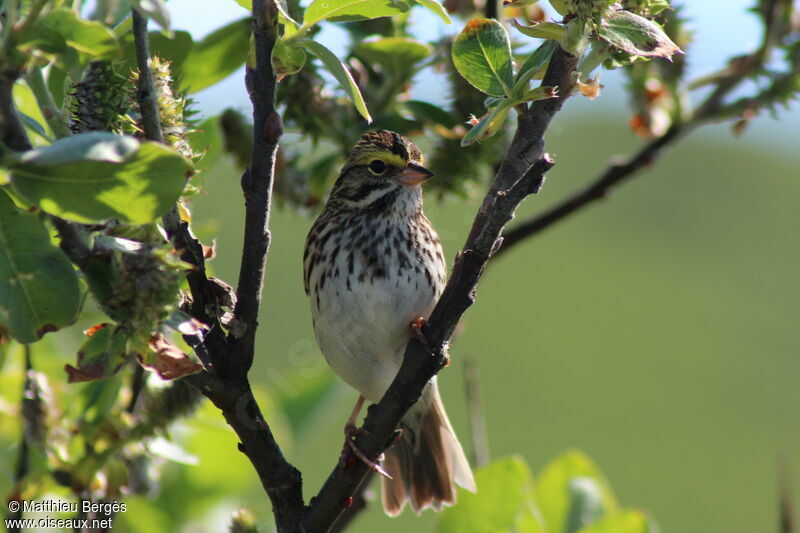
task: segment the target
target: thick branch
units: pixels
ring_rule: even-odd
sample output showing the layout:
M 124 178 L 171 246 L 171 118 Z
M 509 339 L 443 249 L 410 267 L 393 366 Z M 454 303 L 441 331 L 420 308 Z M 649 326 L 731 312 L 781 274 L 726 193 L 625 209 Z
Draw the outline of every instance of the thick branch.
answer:
M 282 131 L 282 121 L 275 109 L 276 75 L 272 68 L 271 61 L 272 50 L 278 37 L 277 10 L 274 3 L 264 0 L 254 0 L 253 5 L 253 28 L 256 62 L 255 69 L 247 67 L 246 80 L 253 106 L 254 128 L 252 161 L 249 168 L 243 175 L 241 183 L 245 198 L 246 211 L 242 257 L 237 292 L 237 301 L 234 311 L 234 332 L 231 339 L 239 348 L 243 373 L 252 365 L 256 330 L 268 250 L 271 236 L 268 228 L 277 148 Z
M 449 341 L 458 322 L 475 298 L 477 284 L 489 259 L 500 244 L 502 230 L 522 200 L 541 186 L 544 174 L 555 164 L 544 151 L 543 136 L 547 126 L 569 96 L 573 84 L 577 59 L 559 48 L 554 54 L 542 84 L 559 87 L 559 97 L 535 103 L 519 118 L 516 135 L 476 217 L 463 249 L 457 256 L 452 275 L 424 330 L 427 344 L 413 338 L 408 344 L 400 371 L 380 402 L 370 407 L 363 426 L 364 432 L 356 439 L 356 445 L 369 457 L 378 457 L 388 446 L 401 419 L 419 397 L 425 385 L 446 364 Z M 361 483 L 369 470 L 361 461 L 352 466 L 338 465 L 310 505 L 305 524 L 308 532 L 327 531 Z

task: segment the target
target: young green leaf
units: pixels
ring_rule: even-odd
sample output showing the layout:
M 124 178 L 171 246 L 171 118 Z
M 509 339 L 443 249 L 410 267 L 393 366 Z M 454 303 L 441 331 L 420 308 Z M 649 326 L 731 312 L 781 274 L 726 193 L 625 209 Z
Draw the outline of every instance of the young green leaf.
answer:
M 511 88 L 513 81 L 513 73 L 512 60 L 509 37 L 504 27 L 498 21 L 486 19 L 473 19 L 465 27 L 457 37 L 452 47 L 452 59 L 457 70 L 469 83 L 482 92 L 496 97 L 511 96 Z
M 307 28 L 324 20 L 343 22 L 374 19 L 380 17 L 393 16 L 408 11 L 408 5 L 398 0 L 313 0 L 306 10 L 304 16 L 303 26 Z
M 655 523 L 639 510 L 626 510 L 613 515 L 607 516 L 600 520 L 579 530 L 578 533 L 657 533 L 658 529 Z
M 534 78 L 538 72 L 542 71 L 549 62 L 556 45 L 554 41 L 548 40 L 543 43 L 532 53 L 526 59 L 521 66 L 515 79 L 514 86 L 512 91 L 513 95 L 520 95 L 527 90 L 529 81 Z
M 409 110 L 413 116 L 419 120 L 441 125 L 449 129 L 455 127 L 459 122 L 453 114 L 442 108 L 428 102 L 417 100 L 410 100 L 402 103 L 403 107 Z
M 603 20 L 598 33 L 601 38 L 611 44 L 633 55 L 670 58 L 674 53 L 683 53 L 680 49 L 667 35 L 657 23 L 635 14 L 627 11 L 618 11 Z
M 164 30 L 170 30 L 170 14 L 164 0 L 132 0 L 133 7 L 147 18 L 151 18 L 157 22 Z
M 279 14 L 279 22 L 284 25 L 284 37 L 288 37 L 289 35 L 294 34 L 301 24 L 291 17 L 286 0 L 275 0 L 275 4 Z
M 132 137 L 120 137 L 103 131 L 76 135 L 60 140 L 49 146 L 26 152 L 16 161 L 10 164 L 12 186 L 20 197 L 51 214 L 83 223 L 90 223 L 112 218 L 131 224 L 151 223 L 171 208 L 183 190 L 186 178 L 192 170 L 191 163 L 173 150 L 161 144 L 150 142 L 141 143 Z
M 513 26 L 522 33 L 533 38 L 560 40 L 566 36 L 566 27 L 560 24 L 552 22 L 541 22 L 528 26 L 519 23 L 516 19 L 512 19 Z
M 357 84 L 348 70 L 331 51 L 321 44 L 315 41 L 305 39 L 297 42 L 297 44 L 305 49 L 320 60 L 328 71 L 336 78 L 342 88 L 346 91 L 360 115 L 369 123 L 373 120 L 372 119 Z
M 306 59 L 306 53 L 302 48 L 288 45 L 283 39 L 277 39 L 272 52 L 272 62 L 273 68 L 279 79 L 284 76 L 294 74 L 300 71 L 305 63 Z
M 594 517 L 598 512 L 609 515 L 616 513 L 618 509 L 617 501 L 606 479 L 593 461 L 580 451 L 571 450 L 551 461 L 539 475 L 536 484 L 536 497 L 546 523 L 550 531 L 559 532 L 568 532 L 576 503 L 580 503 L 583 497 L 583 505 L 596 504 Z M 591 481 L 594 492 L 589 495 L 587 491 L 587 479 Z M 589 496 L 593 497 L 592 502 L 588 501 Z
M 8 327 L 11 337 L 21 343 L 33 343 L 48 332 L 55 331 L 73 322 L 77 315 L 81 301 L 78 280 L 73 267 L 63 252 L 51 243 L 48 230 L 35 215 L 19 209 L 5 192 L 0 189 L 0 321 Z
M 451 22 L 449 15 L 443 5 L 436 0 L 416 0 L 417 3 L 425 7 L 435 14 L 439 16 L 446 24 L 450 24 Z
M 61 49 L 60 42 L 80 52 L 91 55 L 93 60 L 110 59 L 118 56 L 120 50 L 115 33 L 100 22 L 94 21 L 88 21 L 81 18 L 72 10 L 67 8 L 58 8 L 50 11 L 38 19 L 22 39 L 24 42 L 29 35 L 42 46 L 43 50 L 61 54 L 67 49 Z M 41 44 L 47 42 L 47 47 Z
M 68 375 L 68 383 L 94 381 L 114 375 L 121 367 L 127 357 L 127 335 L 122 329 L 116 328 L 111 324 L 104 323 L 93 327 L 85 332 L 88 337 L 79 349 L 77 355 L 77 368 L 66 364 L 65 369 Z
M 481 140 L 490 136 L 497 132 L 504 122 L 510 109 L 514 106 L 514 101 L 503 97 L 498 104 L 490 109 L 488 113 L 481 118 L 467 133 L 461 141 L 461 145 L 465 146 Z
M 468 531 L 472 533 L 494 533 L 513 530 L 518 524 L 519 518 L 533 502 L 531 490 L 532 478 L 527 464 L 520 457 L 511 457 L 497 460 L 477 471 L 475 476 L 478 492 L 474 494 L 462 489 L 458 489 L 458 506 L 444 508 L 435 530 L 438 533 L 460 533 Z
M 250 48 L 251 19 L 247 17 L 235 21 L 209 34 L 199 42 L 195 42 L 182 66 L 182 73 L 181 86 L 194 93 L 212 85 L 225 78 L 238 69 L 244 62 Z
M 193 39 L 189 32 L 177 30 L 168 35 L 160 31 L 148 32 L 151 54 L 171 63 L 171 70 L 176 79 L 181 78 L 182 67 L 193 47 Z M 136 55 L 134 38 L 132 33 L 128 33 L 121 38 L 123 57 L 128 63 L 131 69 L 136 69 Z

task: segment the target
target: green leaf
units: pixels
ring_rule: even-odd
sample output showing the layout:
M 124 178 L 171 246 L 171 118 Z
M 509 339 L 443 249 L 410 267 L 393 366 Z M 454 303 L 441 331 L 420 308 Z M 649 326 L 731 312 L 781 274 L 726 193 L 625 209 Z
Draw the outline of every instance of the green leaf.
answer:
M 289 9 L 286 0 L 274 0 L 279 14 L 279 22 L 284 25 L 284 32 L 283 37 L 285 38 L 295 33 L 300 25 L 289 13 Z
M 479 90 L 489 95 L 499 97 L 511 95 L 511 87 L 513 80 L 512 60 L 509 37 L 504 27 L 498 21 L 486 19 L 473 19 L 465 27 L 457 37 L 452 47 L 452 59 L 457 70 L 469 83 Z
M 193 93 L 217 83 L 231 74 L 244 64 L 250 47 L 251 19 L 247 17 L 233 22 L 213 32 L 200 41 L 195 43 L 183 64 L 181 86 Z
M 45 51 L 58 52 L 62 51 L 56 38 L 61 39 L 65 45 L 83 53 L 91 55 L 93 60 L 110 59 L 119 56 L 119 47 L 115 33 L 100 22 L 81 19 L 75 12 L 67 8 L 59 8 L 50 11 L 38 19 L 31 29 L 31 33 L 39 37 L 43 36 L 49 44 L 50 49 L 44 47 Z
M 346 91 L 360 115 L 369 123 L 373 120 L 372 119 L 357 84 L 348 70 L 331 51 L 318 42 L 306 39 L 297 42 L 297 44 L 305 49 L 320 60 L 328 71 L 336 78 L 342 88 Z
M 449 129 L 454 127 L 460 122 L 453 115 L 453 114 L 442 108 L 428 102 L 417 100 L 410 100 L 402 103 L 403 106 L 411 112 L 416 119 L 442 125 Z
M 590 512 L 592 519 L 597 519 L 599 514 L 608 515 L 616 513 L 618 509 L 617 501 L 606 479 L 591 459 L 578 450 L 571 450 L 551 461 L 539 475 L 536 485 L 537 501 L 549 530 L 553 533 L 570 533 L 569 526 L 577 527 L 584 512 Z
M 49 135 L 44 126 L 32 117 L 24 113 L 20 112 L 19 114 L 22 121 L 26 126 L 44 139 L 51 140 Z
M 287 45 L 284 40 L 278 39 L 275 43 L 272 53 L 272 65 L 275 72 L 279 78 L 299 72 L 305 63 L 306 59 L 306 52 L 301 48 L 294 46 Z
M 163 29 L 168 30 L 170 29 L 170 15 L 164 0 L 132 0 L 132 4 L 134 8 L 147 18 L 151 18 L 157 22 Z
M 12 185 L 21 198 L 49 213 L 81 223 L 91 223 L 113 218 L 125 223 L 136 224 L 150 223 L 165 213 L 172 207 L 184 188 L 186 176 L 192 171 L 192 164 L 172 149 L 154 142 L 141 142 L 131 137 L 123 137 L 103 132 L 92 132 L 61 139 L 52 145 L 23 153 L 18 160 L 10 164 Z
M 435 0 L 416 0 L 417 3 L 425 7 L 435 14 L 439 16 L 446 24 L 450 24 L 451 20 L 447 11 L 442 4 Z
M 400 1 L 394 0 L 313 0 L 305 12 L 303 26 L 307 28 L 324 20 L 343 22 L 364 20 L 397 15 L 408 11 L 408 5 Z
M 603 501 L 602 490 L 597 481 L 590 477 L 579 477 L 572 478 L 569 482 L 568 487 L 571 504 L 567 522 L 566 533 L 576 533 L 585 526 L 595 523 L 605 515 L 606 511 Z
M 598 33 L 601 38 L 611 44 L 633 55 L 670 58 L 674 53 L 683 53 L 680 49 L 667 35 L 657 23 L 635 14 L 627 11 L 618 11 L 603 20 Z
M 561 24 L 550 22 L 541 22 L 528 26 L 519 23 L 516 19 L 512 19 L 512 23 L 517 30 L 526 35 L 534 38 L 560 40 L 566 36 L 566 28 Z
M 177 79 L 182 77 L 182 68 L 193 47 L 193 40 L 191 34 L 185 31 L 174 31 L 170 36 L 160 31 L 148 32 L 150 45 L 151 55 L 170 61 L 173 77 Z M 134 38 L 132 33 L 128 33 L 122 38 L 124 59 L 127 60 L 132 68 L 136 68 L 136 55 Z
M 429 46 L 409 38 L 399 37 L 387 37 L 362 41 L 355 46 L 355 53 L 365 59 L 368 63 L 380 65 L 394 75 L 397 82 L 402 83 L 409 79 L 413 75 L 416 65 L 428 57 L 432 51 Z
M 520 521 L 520 517 L 528 515 L 527 511 L 532 503 L 531 485 L 532 481 L 530 470 L 524 461 L 519 456 L 495 460 L 489 465 L 477 471 L 475 477 L 478 492 L 474 494 L 462 489 L 458 489 L 458 505 L 444 508 L 434 532 L 438 533 L 497 533 L 512 530 Z M 530 522 L 525 520 L 521 521 L 530 527 Z M 524 531 L 536 531 L 530 528 Z
M 203 155 L 196 163 L 197 170 L 207 170 L 212 167 L 223 153 L 221 134 L 219 124 L 219 116 L 214 116 L 206 119 L 198 125 L 190 135 L 190 142 L 194 151 Z
M 537 73 L 541 72 L 549 62 L 556 45 L 555 41 L 546 41 L 533 52 L 529 55 L 521 66 L 515 80 L 514 86 L 512 91 L 515 96 L 521 95 L 528 87 L 529 81 L 537 76 Z
M 642 512 L 637 510 L 627 510 L 616 514 L 608 516 L 590 525 L 580 529 L 578 533 L 658 533 L 658 526 Z
M 77 356 L 77 368 L 70 365 L 65 366 L 69 383 L 94 381 L 114 375 L 119 370 L 126 359 L 127 353 L 127 335 L 124 330 L 114 327 L 110 324 L 104 323 L 93 327 L 85 332 L 88 337 L 79 349 Z
M 77 315 L 81 300 L 78 280 L 73 267 L 63 252 L 52 244 L 48 230 L 35 215 L 18 209 L 12 200 L 4 191 L 0 190 L 0 322 L 6 324 L 12 337 L 20 343 L 33 343 L 48 332 L 57 330 L 73 322 Z
M 511 99 L 503 98 L 497 104 L 491 108 L 487 114 L 480 118 L 478 123 L 471 128 L 464 137 L 461 142 L 461 146 L 466 146 L 495 134 L 504 122 L 511 108 L 515 104 Z

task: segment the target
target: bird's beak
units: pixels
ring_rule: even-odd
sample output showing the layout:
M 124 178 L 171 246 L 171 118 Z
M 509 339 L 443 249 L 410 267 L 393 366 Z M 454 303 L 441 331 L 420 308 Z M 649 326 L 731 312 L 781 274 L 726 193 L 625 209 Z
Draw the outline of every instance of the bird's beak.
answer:
M 419 164 L 411 162 L 399 174 L 394 180 L 404 185 L 420 185 L 435 174 Z

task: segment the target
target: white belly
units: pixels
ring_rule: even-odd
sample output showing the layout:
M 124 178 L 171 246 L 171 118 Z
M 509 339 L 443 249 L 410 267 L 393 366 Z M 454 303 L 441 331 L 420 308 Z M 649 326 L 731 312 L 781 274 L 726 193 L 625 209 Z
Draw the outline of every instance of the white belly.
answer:
M 310 294 L 316 335 L 321 349 L 332 369 L 349 384 L 372 402 L 378 402 L 399 370 L 405 348 L 411 334 L 410 323 L 418 317 L 427 318 L 432 309 L 439 290 L 420 280 L 408 282 L 404 275 L 399 278 L 390 276 L 351 284 L 349 291 L 345 285 L 329 279 L 318 292 Z M 315 302 L 318 294 L 319 310 Z

